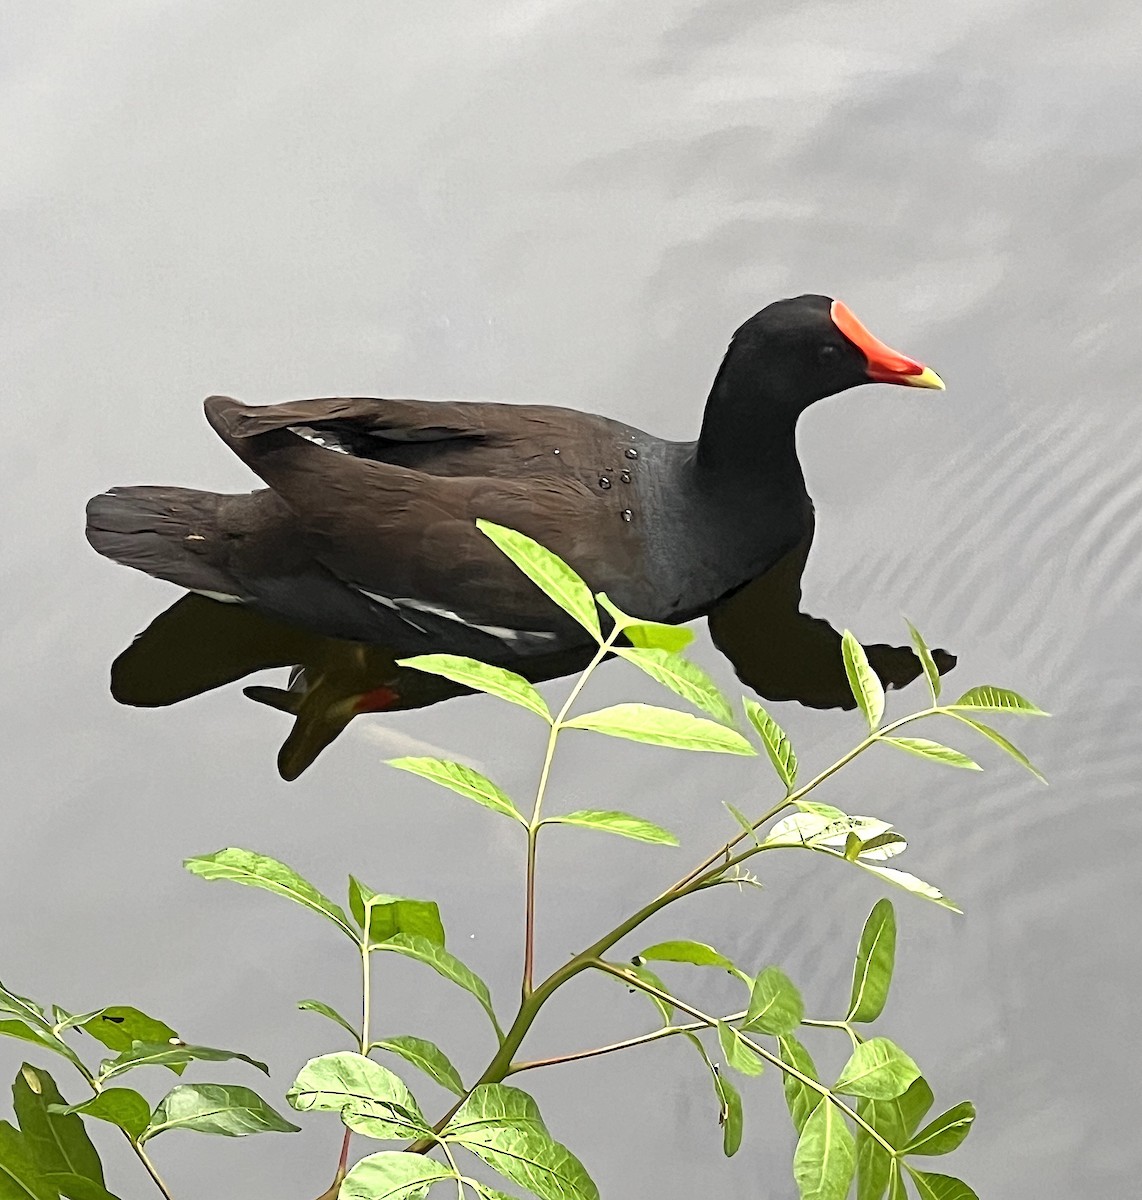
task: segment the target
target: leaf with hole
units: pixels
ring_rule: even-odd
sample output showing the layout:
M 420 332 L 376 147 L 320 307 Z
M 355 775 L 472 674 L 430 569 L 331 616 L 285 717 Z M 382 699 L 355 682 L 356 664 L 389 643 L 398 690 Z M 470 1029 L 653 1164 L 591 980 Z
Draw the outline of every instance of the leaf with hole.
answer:
M 931 1156 L 947 1154 L 956 1149 L 968 1136 L 976 1114 L 974 1104 L 964 1101 L 934 1119 L 918 1133 L 914 1135 L 904 1148 L 904 1153 Z
M 963 753 L 929 739 L 910 737 L 882 737 L 878 739 L 885 744 L 891 745 L 925 759 L 964 769 L 981 770 L 979 765 Z
M 397 660 L 399 666 L 442 677 L 477 691 L 488 694 L 515 704 L 550 722 L 551 716 L 548 706 L 534 685 L 518 674 L 500 667 L 483 663 L 478 660 L 458 655 L 440 653 L 413 656 Z
M 422 1071 L 444 1088 L 458 1095 L 465 1095 L 465 1089 L 459 1073 L 443 1051 L 431 1041 L 407 1035 L 401 1035 L 372 1042 L 372 1046 L 395 1053 Z
M 452 1169 L 424 1155 L 395 1151 L 384 1151 L 360 1159 L 348 1172 L 337 1193 L 338 1200 L 421 1200 L 431 1186 L 438 1181 L 457 1178 Z
M 871 666 L 863 646 L 850 631 L 845 630 L 842 637 L 842 655 L 847 678 L 854 698 L 868 723 L 870 731 L 875 731 L 879 725 L 883 714 L 885 698 L 884 690 L 880 680 Z
M 576 717 L 564 723 L 565 728 L 585 729 L 633 741 L 697 751 L 752 755 L 757 754 L 750 743 L 736 731 L 709 720 L 676 710 L 635 703 L 625 703 Z
M 419 937 L 441 947 L 445 945 L 445 934 L 437 902 L 376 893 L 355 877 L 349 876 L 349 895 L 350 911 L 358 924 L 364 929 L 367 910 L 370 943 L 387 941 L 399 934 Z
M 12 1087 L 14 1111 L 25 1140 L 25 1146 L 39 1169 L 45 1172 L 73 1173 L 103 1185 L 103 1172 L 99 1156 L 86 1131 L 82 1120 L 79 1116 L 61 1111 L 67 1107 L 52 1076 L 45 1069 L 24 1063 L 16 1074 Z
M 356 942 L 357 936 L 343 910 L 287 865 L 267 856 L 239 848 L 226 848 L 212 854 L 185 860 L 184 865 L 187 870 L 207 880 L 224 880 L 263 889 L 291 900 L 329 919 Z
M 856 1047 L 832 1089 L 839 1093 L 881 1100 L 901 1096 L 920 1075 L 919 1067 L 906 1053 L 887 1038 L 877 1037 L 864 1042 Z
M 357 1053 L 342 1051 L 312 1059 L 302 1068 L 286 1096 L 288 1103 L 297 1111 L 338 1111 L 347 1127 L 370 1137 L 381 1140 L 402 1140 L 431 1135 L 428 1125 L 414 1097 L 401 1078 L 379 1064 Z
M 169 1130 L 182 1129 L 229 1137 L 240 1137 L 269 1132 L 299 1132 L 300 1128 L 287 1120 L 251 1089 L 238 1085 L 193 1084 L 175 1086 L 157 1105 L 146 1128 L 140 1138 L 141 1143 Z
M 669 831 L 641 818 L 619 811 L 582 810 L 547 818 L 541 823 L 574 825 L 603 831 L 643 842 L 675 846 L 679 844 L 677 837 Z
M 405 757 L 388 760 L 388 766 L 414 774 L 439 784 L 493 811 L 511 818 L 526 826 L 527 822 L 506 793 L 480 772 L 456 762 L 428 757 Z
M 650 677 L 692 704 L 706 712 L 724 725 L 732 725 L 734 721 L 732 706 L 706 672 L 689 660 L 668 650 L 617 647 L 616 654 L 637 667 Z
M 133 1006 L 109 1006 L 93 1014 L 77 1026 L 110 1049 L 116 1051 L 128 1050 L 136 1042 L 155 1044 L 168 1042 L 179 1037 L 178 1033 L 166 1023 L 149 1016 Z
M 800 992 L 786 974 L 775 966 L 768 966 L 762 970 L 752 982 L 751 994 L 746 1016 L 742 1026 L 743 1030 L 759 1030 L 765 1033 L 778 1036 L 789 1034 L 799 1025 L 804 1016 L 804 1004 Z
M 476 523 L 481 532 L 486 536 L 526 575 L 562 609 L 582 625 L 599 641 L 603 640 L 595 603 L 589 588 L 573 569 L 556 555 L 525 535 L 480 518 Z
M 847 1020 L 862 1023 L 873 1021 L 881 1015 L 889 992 L 895 962 L 896 926 L 894 908 L 889 900 L 881 899 L 876 903 L 864 925 L 858 946 L 854 969 Z
M 802 1200 L 844 1200 L 853 1177 L 855 1166 L 854 1138 L 838 1108 L 828 1101 L 818 1105 L 806 1122 L 798 1140 L 793 1163 L 794 1176 Z
M 787 792 L 792 790 L 796 780 L 798 768 L 798 761 L 790 741 L 785 732 L 760 704 L 749 698 L 745 698 L 744 705 L 749 720 L 761 738 L 768 756 Z

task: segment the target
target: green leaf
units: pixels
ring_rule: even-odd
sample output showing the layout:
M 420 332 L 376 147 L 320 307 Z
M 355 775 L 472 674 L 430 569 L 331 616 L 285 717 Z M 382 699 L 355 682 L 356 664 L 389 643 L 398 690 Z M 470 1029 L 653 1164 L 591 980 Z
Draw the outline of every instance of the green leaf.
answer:
M 640 960 L 661 961 L 684 963 L 699 966 L 709 966 L 720 967 L 740 977 L 741 973 L 732 961 L 712 947 L 706 944 L 686 939 L 675 939 L 654 944 L 640 952 L 636 957 Z
M 461 987 L 475 997 L 489 1017 L 501 1042 L 504 1035 L 496 1017 L 487 984 L 457 958 L 441 946 L 436 945 L 423 938 L 401 933 L 376 945 L 375 949 L 382 951 L 392 951 L 423 962 L 433 968 L 438 974 Z
M 845 812 L 831 805 L 818 802 L 798 799 L 795 803 L 801 812 L 825 817 L 830 822 L 838 822 L 851 820 Z
M 797 1144 L 793 1166 L 794 1176 L 802 1200 L 844 1200 L 852 1180 L 855 1166 L 854 1139 L 837 1107 L 831 1103 L 825 1102 L 819 1104 L 806 1122 Z
M 122 1087 L 105 1088 L 92 1098 L 81 1103 L 61 1108 L 63 1114 L 77 1114 L 105 1121 L 122 1129 L 133 1139 L 137 1139 L 150 1121 L 151 1106 L 143 1096 L 133 1089 Z
M 968 717 L 962 713 L 947 708 L 946 714 L 974 729 L 1006 752 L 1041 782 L 1047 784 L 1047 780 L 1043 773 L 1036 767 L 1022 751 L 995 729 L 978 720 Z
M 349 1021 L 329 1005 L 321 1001 L 313 999 L 299 1001 L 297 1006 L 299 1010 L 312 1011 L 329 1019 L 346 1031 L 356 1044 L 358 1038 L 358 1034 Z
M 883 861 L 891 858 L 905 851 L 908 846 L 906 839 L 897 833 L 885 832 L 870 838 L 860 843 L 858 857 L 868 860 Z
M 907 1194 L 900 1162 L 894 1159 L 890 1161 L 890 1175 L 889 1190 L 887 1200 L 908 1200 Z
M 791 1074 L 783 1072 L 783 1086 L 786 1103 L 797 1133 L 801 1134 L 808 1119 L 823 1099 L 822 1094 Z M 819 1076 L 812 1058 L 801 1042 L 792 1035 L 785 1035 L 778 1038 L 779 1054 L 783 1062 L 815 1081 L 819 1082 Z
M 732 706 L 706 672 L 689 660 L 667 650 L 617 647 L 616 654 L 636 666 L 653 679 L 712 716 L 719 722 L 728 726 L 733 724 L 734 716 Z
M 892 745 L 926 759 L 965 769 L 982 770 L 979 765 L 961 752 L 928 739 L 909 737 L 881 737 L 879 740 L 886 744 Z
M 887 1100 L 858 1099 L 857 1113 L 894 1147 L 902 1147 L 932 1104 L 932 1093 L 925 1080 L 920 1076 L 902 1096 Z M 887 1187 L 891 1188 L 889 1195 L 905 1200 L 905 1188 L 895 1161 L 880 1144 L 862 1129 L 857 1129 L 857 1171 L 858 1181 L 857 1200 L 881 1200 Z
M 644 842 L 676 846 L 680 843 L 673 833 L 648 821 L 623 812 L 595 810 L 582 810 L 546 819 L 541 823 L 575 825 L 600 830 Z
M 749 720 L 761 738 L 769 758 L 787 791 L 792 791 L 797 776 L 798 761 L 788 736 L 759 703 L 749 698 L 744 698 L 744 706 Z
M 850 631 L 845 630 L 842 639 L 842 655 L 846 673 L 852 694 L 865 717 L 872 732 L 876 730 L 882 718 L 885 698 L 882 684 L 869 662 L 863 647 Z
M 564 723 L 564 727 L 590 730 L 639 742 L 692 750 L 749 755 L 756 753 L 752 745 L 736 731 L 708 720 L 679 711 L 641 704 L 627 703 L 582 715 Z
M 751 837 L 756 845 L 761 845 L 761 841 L 753 827 L 753 823 L 745 816 L 743 812 L 734 805 L 727 801 L 723 801 L 724 805 L 740 826 L 743 831 L 747 836 Z
M 747 1014 L 742 1026 L 743 1030 L 758 1030 L 773 1035 L 788 1035 L 799 1025 L 804 1016 L 804 1003 L 798 990 L 786 974 L 775 966 L 768 966 L 761 971 L 753 982 Z
M 225 880 L 266 890 L 294 901 L 334 922 L 353 940 L 357 941 L 357 935 L 340 906 L 336 905 L 290 867 L 272 858 L 239 848 L 226 848 L 212 854 L 188 859 L 183 863 L 187 870 L 208 880 Z
M 995 712 L 1009 712 L 1022 715 L 1039 716 L 1050 716 L 1046 712 L 1014 691 L 988 685 L 984 685 L 971 689 L 953 703 L 945 707 L 953 710 L 960 709 Z
M 967 1185 L 957 1178 L 940 1174 L 919 1171 L 905 1163 L 921 1200 L 979 1200 L 977 1194 Z
M 929 648 L 919 631 L 912 623 L 906 621 L 910 632 L 911 638 L 922 666 L 932 699 L 933 704 L 937 703 L 941 692 L 942 684 L 939 672 Z
M 643 983 L 655 988 L 664 993 L 669 994 L 669 990 L 662 979 L 648 968 L 639 964 L 621 963 L 614 964 Z M 664 1025 L 670 1025 L 674 1011 L 674 1006 L 658 996 L 634 987 L 628 983 L 628 991 L 637 991 L 651 1001 L 660 1012 Z M 607 973 L 606 978 L 618 979 L 618 977 Z
M 373 1042 L 372 1046 L 393 1052 L 418 1068 L 443 1087 L 458 1095 L 465 1095 L 465 1089 L 459 1073 L 443 1051 L 431 1041 L 407 1035 L 402 1035 Z
M 143 1142 L 171 1129 L 183 1129 L 230 1137 L 239 1137 L 268 1132 L 299 1132 L 301 1128 L 288 1121 L 249 1088 L 237 1085 L 194 1084 L 175 1086 L 159 1103 L 139 1140 Z
M 728 1066 L 746 1075 L 753 1076 L 760 1075 L 764 1069 L 763 1061 L 739 1036 L 733 1028 L 722 1021 L 717 1021 L 717 1030 L 719 1041 Z
M 835 1092 L 881 1100 L 901 1096 L 920 1075 L 919 1067 L 907 1054 L 887 1038 L 877 1036 L 857 1046 L 833 1087 Z
M 25 1146 L 39 1169 L 45 1172 L 73 1173 L 103 1184 L 103 1172 L 100 1160 L 80 1117 L 58 1111 L 67 1106 L 54 1080 L 46 1070 L 24 1063 L 15 1077 L 12 1087 L 14 1110 L 25 1140 Z
M 907 872 L 894 868 L 883 867 L 873 863 L 865 862 L 858 858 L 855 865 L 871 872 L 880 878 L 913 894 L 929 900 L 956 913 L 963 912 L 936 887 Z
M 49 1172 L 44 1175 L 44 1180 L 58 1190 L 59 1195 L 67 1200 L 118 1200 L 118 1198 L 108 1191 L 103 1185 L 85 1177 L 73 1173 L 61 1172 Z
M 0 983 L 0 1011 L 6 1011 L 12 1013 L 20 1019 L 33 1025 L 44 1026 L 51 1025 L 46 1019 L 42 1008 L 34 1001 L 10 991 Z
M 0 1035 L 12 1037 L 32 1044 L 40 1048 L 47 1049 L 64 1057 L 74 1064 L 78 1064 L 78 1057 L 67 1043 L 61 1038 L 39 1025 L 31 1026 L 20 1020 L 0 1021 Z
M 920 1155 L 940 1155 L 949 1153 L 958 1147 L 967 1137 L 976 1114 L 974 1104 L 965 1101 L 958 1104 L 936 1118 L 910 1140 L 904 1148 L 905 1153 Z
M 548 706 L 533 684 L 517 673 L 470 658 L 451 654 L 424 654 L 397 660 L 397 665 L 445 678 L 462 685 L 503 699 L 524 708 L 550 722 L 551 716 Z
M 561 608 L 581 624 L 599 641 L 603 640 L 597 612 L 590 590 L 581 578 L 557 556 L 527 536 L 480 518 L 475 524 L 526 575 Z
M 22 1133 L 6 1121 L 0 1121 L 0 1200 L 58 1200 L 58 1190 L 47 1181 L 40 1167 L 33 1161 L 27 1141 Z
M 844 847 L 851 832 L 863 839 L 870 839 L 891 829 L 891 825 L 876 818 L 842 815 L 840 819 L 832 820 L 822 814 L 799 812 L 774 824 L 768 832 L 764 843 L 768 845 L 804 845 L 812 847 Z
M 480 772 L 456 762 L 428 757 L 405 757 L 388 760 L 389 766 L 426 778 L 476 802 L 493 811 L 517 820 L 526 827 L 527 822 L 507 794 Z
M 723 1150 L 726 1157 L 732 1157 L 740 1147 L 742 1139 L 744 1114 L 740 1095 L 733 1083 L 719 1074 L 714 1073 L 715 1087 L 721 1107 L 719 1120 L 723 1130 Z
M 362 1158 L 350 1170 L 341 1185 L 337 1200 L 421 1200 L 429 1187 L 440 1180 L 455 1179 L 456 1175 L 450 1168 L 424 1155 L 393 1151 L 385 1151 Z
M 694 633 L 686 627 L 641 620 L 626 613 L 611 601 L 604 591 L 595 594 L 596 601 L 613 619 L 616 625 L 633 646 L 648 649 L 660 649 L 676 653 L 686 648 L 694 639 Z
M 896 937 L 896 925 L 893 905 L 886 899 L 881 899 L 874 906 L 864 925 L 858 946 L 854 969 L 847 1020 L 864 1023 L 873 1021 L 881 1015 L 887 998 L 894 968 Z
M 445 1140 L 463 1145 L 504 1177 L 534 1193 L 541 1200 L 598 1200 L 599 1193 L 583 1166 L 566 1148 L 550 1137 L 532 1097 L 518 1089 L 501 1084 L 478 1085 L 452 1118 L 441 1135 Z
M 134 1042 L 130 1048 L 122 1052 L 113 1059 L 104 1061 L 100 1067 L 99 1080 L 104 1081 L 136 1068 L 146 1066 L 163 1066 L 172 1067 L 186 1064 L 192 1061 L 220 1061 L 241 1060 L 269 1075 L 269 1070 L 266 1064 L 239 1052 L 181 1043 L 173 1044 L 154 1044 Z
M 475 1182 L 475 1186 L 476 1194 L 484 1200 L 517 1200 L 517 1198 L 506 1193 L 490 1187 L 479 1182 Z
M 369 939 L 371 943 L 386 941 L 400 933 L 421 938 L 441 947 L 445 945 L 445 934 L 437 902 L 376 893 L 351 875 L 349 881 L 349 893 L 350 911 L 359 925 L 365 928 L 367 908 Z
M 402 1080 L 388 1069 L 357 1053 L 342 1051 L 312 1059 L 301 1070 L 287 1094 L 288 1103 L 297 1111 L 318 1110 L 340 1112 L 344 1123 L 351 1129 L 380 1140 L 402 1140 L 431 1135 L 428 1125 L 414 1097 Z
M 128 1050 L 135 1041 L 153 1044 L 168 1042 L 172 1039 L 178 1039 L 178 1033 L 163 1021 L 151 1017 L 132 1006 L 110 1006 L 99 1011 L 77 1026 L 113 1051 Z

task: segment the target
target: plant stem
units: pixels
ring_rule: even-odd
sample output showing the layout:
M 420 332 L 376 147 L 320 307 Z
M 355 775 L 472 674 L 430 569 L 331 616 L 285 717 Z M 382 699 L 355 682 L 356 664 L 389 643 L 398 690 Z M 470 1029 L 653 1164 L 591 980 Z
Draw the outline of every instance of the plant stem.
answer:
M 847 1021 L 817 1020 L 802 1018 L 801 1024 L 809 1027 L 842 1029 L 848 1036 L 854 1051 L 863 1040 Z
M 371 977 L 368 924 L 372 912 L 366 907 L 366 927 L 361 939 L 362 1017 L 360 1039 L 360 1052 L 363 1056 L 368 1054 L 370 1043 Z

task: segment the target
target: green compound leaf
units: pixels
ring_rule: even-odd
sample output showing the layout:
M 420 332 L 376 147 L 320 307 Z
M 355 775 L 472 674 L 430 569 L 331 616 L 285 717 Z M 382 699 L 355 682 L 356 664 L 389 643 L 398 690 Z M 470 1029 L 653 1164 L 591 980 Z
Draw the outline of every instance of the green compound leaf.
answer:
M 73 1173 L 103 1185 L 103 1172 L 100 1160 L 79 1116 L 61 1111 L 67 1106 L 53 1078 L 46 1070 L 24 1063 L 16 1075 L 12 1087 L 14 1111 L 24 1137 L 24 1144 L 39 1169 L 45 1172 Z M 4 1183 L 0 1177 L 0 1195 Z M 0 1176 L 4 1169 L 0 1163 Z
M 384 1151 L 361 1159 L 350 1170 L 341 1185 L 337 1200 L 421 1200 L 432 1185 L 442 1180 L 455 1179 L 456 1175 L 450 1168 L 424 1155 L 393 1151 Z
M 885 698 L 883 687 L 878 676 L 872 668 L 863 647 L 850 631 L 845 630 L 842 639 L 842 655 L 847 678 L 854 698 L 867 721 L 871 732 L 875 732 L 880 723 L 883 714 Z
M 502 1084 L 478 1085 L 449 1122 L 440 1136 L 445 1140 L 462 1145 L 507 1179 L 529 1190 L 542 1200 L 599 1200 L 598 1190 L 579 1160 L 564 1146 L 552 1139 L 542 1120 L 536 1103 L 527 1093 Z
M 964 769 L 981 770 L 979 765 L 963 753 L 929 739 L 910 737 L 880 737 L 880 741 L 929 760 Z
M 922 666 L 932 699 L 933 705 L 937 703 L 941 692 L 942 684 L 938 669 L 928 646 L 918 630 L 911 622 L 906 622 L 914 645 Z
M 367 911 L 370 943 L 387 942 L 398 934 L 418 937 L 442 947 L 445 943 L 445 934 L 437 902 L 377 893 L 350 875 L 348 893 L 351 913 L 360 927 L 365 928 Z
M 792 790 L 796 780 L 798 768 L 798 761 L 788 736 L 759 703 L 749 698 L 744 698 L 744 706 L 748 718 L 761 738 L 767 754 L 787 792 Z
M 800 1135 L 808 1119 L 823 1099 L 822 1094 L 789 1073 L 783 1073 L 783 1086 L 786 1103 L 796 1131 Z M 814 1081 L 819 1082 L 819 1076 L 812 1057 L 800 1041 L 792 1035 L 785 1035 L 778 1038 L 779 1054 L 783 1062 Z
M 976 1114 L 974 1104 L 964 1101 L 937 1117 L 910 1140 L 904 1148 L 904 1153 L 930 1156 L 947 1154 L 956 1149 L 968 1136 Z
M 549 708 L 536 688 L 525 678 L 511 671 L 467 657 L 449 654 L 425 654 L 397 660 L 397 665 L 439 676 L 473 689 L 505 700 L 524 708 L 550 722 L 551 716 Z
M 343 910 L 291 868 L 275 859 L 239 848 L 226 848 L 212 854 L 185 860 L 184 865 L 187 870 L 207 880 L 225 880 L 266 890 L 291 900 L 329 919 L 356 942 L 357 936 Z
M 818 1105 L 806 1122 L 798 1141 L 793 1164 L 794 1177 L 802 1200 L 845 1200 L 855 1169 L 855 1145 L 853 1136 L 837 1107 L 831 1103 L 825 1102 Z
M 921 1200 L 979 1200 L 977 1194 L 966 1184 L 954 1177 L 940 1174 L 918 1171 L 909 1164 L 905 1164 Z
M 343 1121 L 350 1129 L 379 1140 L 406 1140 L 432 1135 L 428 1125 L 414 1097 L 402 1080 L 388 1069 L 357 1053 L 343 1051 L 312 1059 L 302 1068 L 286 1096 L 290 1106 L 299 1111 L 317 1110 L 339 1112 Z
M 1049 716 L 1046 712 L 1014 691 L 988 685 L 984 685 L 971 689 L 953 703 L 945 707 L 955 710 L 960 709 L 994 712 L 1007 712 L 1031 716 Z
M 707 673 L 691 661 L 667 650 L 617 647 L 616 654 L 637 667 L 649 676 L 681 697 L 709 714 L 724 725 L 733 725 L 734 718 L 732 706 Z
M 313 999 L 306 999 L 299 1002 L 297 1006 L 300 1011 L 311 1011 L 323 1016 L 337 1024 L 349 1034 L 355 1044 L 358 1038 L 357 1032 L 346 1018 L 331 1006 L 321 1001 Z
M 595 603 L 590 590 L 578 574 L 558 557 L 525 535 L 480 518 L 476 523 L 481 532 L 496 544 L 506 556 L 562 609 L 587 629 L 597 641 L 603 640 Z
M 676 653 L 686 648 L 694 639 L 693 631 L 685 627 L 641 620 L 626 613 L 611 601 L 604 591 L 595 594 L 596 601 L 612 618 L 632 646 L 645 649 L 659 649 Z
M 886 1037 L 876 1037 L 858 1045 L 843 1069 L 833 1089 L 840 1093 L 880 1100 L 889 1099 L 902 1095 L 920 1075 L 920 1069 L 907 1054 Z
M 643 842 L 675 846 L 679 845 L 678 838 L 671 832 L 653 823 L 626 813 L 617 811 L 583 810 L 544 819 L 543 824 L 559 824 L 574 825 L 603 831 Z
M 506 793 L 480 772 L 456 762 L 429 757 L 403 757 L 387 761 L 389 766 L 414 774 L 446 787 L 459 794 L 475 801 L 488 809 L 511 818 L 526 826 L 527 822 Z
M 750 1076 L 760 1075 L 764 1069 L 764 1062 L 739 1036 L 733 1028 L 722 1021 L 717 1021 L 718 1037 L 727 1065 L 743 1074 Z
M 743 1030 L 759 1030 L 766 1033 L 779 1036 L 791 1033 L 800 1023 L 804 1016 L 804 1004 L 800 992 L 785 973 L 775 966 L 768 966 L 761 971 L 752 983 L 751 994 L 746 1016 L 742 1026 Z
M 457 1095 L 465 1095 L 465 1089 L 459 1073 L 443 1051 L 434 1042 L 409 1035 L 400 1035 L 372 1042 L 372 1047 L 387 1050 L 398 1055 L 422 1071 L 440 1085 Z
M 751 756 L 757 752 L 741 734 L 715 722 L 676 710 L 635 703 L 625 703 L 582 715 L 564 723 L 563 727 L 592 730 L 611 736 L 645 743 L 698 751 L 727 753 Z
M 150 1121 L 151 1111 L 150 1103 L 137 1091 L 124 1087 L 109 1087 L 102 1090 L 97 1095 L 82 1103 L 64 1107 L 60 1111 L 65 1114 L 77 1114 L 105 1121 L 122 1129 L 133 1139 L 137 1140 Z
M 441 946 L 435 945 L 424 938 L 403 934 L 398 934 L 390 939 L 376 944 L 374 948 L 379 951 L 392 951 L 425 963 L 444 978 L 464 989 L 475 997 L 491 1020 L 498 1038 L 502 1043 L 504 1035 L 495 1014 L 489 989 L 485 982 L 461 961 Z
M 858 946 L 854 969 L 847 1020 L 862 1023 L 871 1022 L 881 1015 L 889 992 L 894 966 L 896 938 L 896 924 L 893 906 L 886 898 L 876 903 L 865 923 Z
M 268 1132 L 299 1132 L 300 1128 L 287 1120 L 251 1089 L 239 1085 L 193 1084 L 175 1086 L 158 1104 L 139 1140 L 143 1142 L 173 1129 L 183 1129 L 224 1136 L 239 1137 Z

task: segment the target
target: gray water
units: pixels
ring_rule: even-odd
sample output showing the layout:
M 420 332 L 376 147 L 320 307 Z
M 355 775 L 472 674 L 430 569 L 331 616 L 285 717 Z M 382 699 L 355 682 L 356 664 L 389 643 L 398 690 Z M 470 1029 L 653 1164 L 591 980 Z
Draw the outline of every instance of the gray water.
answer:
M 314 917 L 271 897 L 189 877 L 181 858 L 239 844 L 285 859 L 337 897 L 350 869 L 379 890 L 438 898 L 454 949 L 488 980 L 505 1010 L 518 988 L 521 848 L 505 822 L 380 763 L 425 745 L 475 763 L 525 798 L 539 750 L 533 731 L 482 697 L 355 725 L 298 783 L 284 785 L 273 768 L 286 719 L 227 689 L 165 711 L 121 709 L 107 694 L 108 662 L 177 592 L 96 558 L 81 537 L 84 500 L 112 483 L 165 482 L 246 491 L 253 479 L 205 427 L 199 399 L 218 391 L 256 402 L 334 393 L 540 400 L 596 410 L 673 437 L 691 436 L 729 332 L 769 299 L 810 290 L 841 296 L 878 335 L 941 372 L 946 394 L 866 387 L 815 407 L 801 423 L 800 452 L 819 518 L 804 607 L 869 641 L 902 641 L 902 613 L 961 658 L 949 687 L 993 682 L 1019 688 L 1056 715 L 1011 731 L 1052 781 L 1047 789 L 984 745 L 985 775 L 945 770 L 887 750 L 859 761 L 820 797 L 894 821 L 913 841 L 903 865 L 944 887 L 966 910 L 962 919 L 897 892 L 899 977 L 882 1026 L 921 1062 L 943 1107 L 971 1097 L 981 1115 L 965 1147 L 932 1166 L 964 1177 L 984 1199 L 1127 1195 L 1142 1163 L 1136 1131 L 1139 870 L 1138 590 L 1142 572 L 1142 347 L 1141 20 L 1133 3 L 668 3 L 164 4 L 8 5 L 0 54 L 3 439 L 3 977 L 7 985 L 75 1010 L 128 1001 L 168 1020 L 189 1040 L 243 1049 L 272 1063 L 275 1100 L 306 1058 L 338 1046 L 333 1028 L 293 1004 L 311 994 L 352 1012 L 358 992 L 352 948 Z M 746 1145 L 724 1161 L 710 1084 L 686 1046 L 671 1042 L 522 1077 L 554 1133 L 581 1154 L 606 1197 L 790 1197 L 792 1136 L 775 1074 L 746 1083 Z M 773 790 L 764 766 L 582 738 L 556 764 L 557 805 L 631 808 L 680 832 L 680 851 L 568 831 L 542 848 L 540 969 L 589 942 L 730 832 L 720 798 L 756 807 Z M 866 874 L 794 854 L 763 865 L 764 893 L 724 890 L 650 925 L 638 945 L 670 935 L 713 941 L 749 968 L 780 962 L 821 1014 L 843 1005 L 859 925 L 882 889 Z M 313 1197 L 329 1183 L 340 1139 L 335 1120 L 311 1117 L 304 1135 L 231 1141 L 172 1133 L 153 1148 L 176 1197 Z M 377 1027 L 436 1038 L 471 1078 L 493 1049 L 478 1009 L 415 963 L 380 964 Z M 650 1029 L 651 1008 L 605 980 L 580 979 L 533 1030 L 527 1055 L 555 1054 Z M 861 735 L 859 717 L 774 704 L 807 766 L 826 764 Z M 132 1199 L 150 1187 L 102 1129 L 113 1187 Z M 597 704 L 654 695 L 617 667 L 598 682 Z M 712 1007 L 733 1003 L 727 984 L 677 973 L 676 984 Z M 735 680 L 703 634 L 695 654 L 729 688 Z M 190 1077 L 249 1082 L 253 1073 L 203 1067 Z M 137 1081 L 156 1098 L 171 1082 L 155 1073 Z M 914 686 L 892 711 L 923 703 Z

